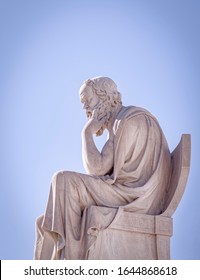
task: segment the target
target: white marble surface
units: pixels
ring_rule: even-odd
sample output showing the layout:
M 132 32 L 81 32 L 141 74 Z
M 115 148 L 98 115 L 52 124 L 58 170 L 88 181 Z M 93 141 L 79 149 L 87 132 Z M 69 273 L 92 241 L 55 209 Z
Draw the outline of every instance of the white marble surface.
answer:
M 109 77 L 97 77 L 85 81 L 78 92 L 88 119 L 82 131 L 82 156 L 87 175 L 68 171 L 59 171 L 53 176 L 45 214 L 37 220 L 37 236 L 35 254 L 35 259 L 67 259 L 110 258 L 125 259 L 129 258 L 138 259 L 144 258 L 154 259 L 158 258 L 158 253 L 155 248 L 157 242 L 161 242 L 162 246 L 166 247 L 165 254 L 159 258 L 169 258 L 169 233 L 164 241 L 153 232 L 153 238 L 149 239 L 141 232 L 127 234 L 127 230 L 122 234 L 123 225 L 120 230 L 124 244 L 121 248 L 126 246 L 127 250 L 115 250 L 114 254 L 112 244 L 117 244 L 119 236 L 106 231 L 117 217 L 123 220 L 123 213 L 128 212 L 133 216 L 138 214 L 146 216 L 146 221 L 163 212 L 172 172 L 171 155 L 165 137 L 155 117 L 145 109 L 132 106 L 126 107 L 122 105 L 121 96 L 116 85 Z M 108 130 L 108 138 L 101 151 L 97 150 L 93 137 L 101 135 L 104 130 Z M 95 245 L 98 249 L 98 236 L 99 231 L 103 237 L 103 246 L 106 250 L 106 254 L 96 254 Z M 130 242 L 138 243 L 140 239 L 146 246 L 137 249 L 135 254 L 128 252 Z M 97 206 L 101 206 L 103 210 L 99 211 Z M 154 227 L 155 220 L 152 225 Z

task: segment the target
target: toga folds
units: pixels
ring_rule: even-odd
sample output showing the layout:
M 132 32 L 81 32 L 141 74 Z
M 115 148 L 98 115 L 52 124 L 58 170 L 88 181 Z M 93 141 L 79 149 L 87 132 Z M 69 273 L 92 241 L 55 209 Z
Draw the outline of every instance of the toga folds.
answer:
M 53 176 L 47 205 L 44 215 L 37 219 L 36 228 L 35 259 L 86 259 L 89 251 L 95 242 L 98 231 L 107 228 L 121 211 L 126 211 L 156 215 L 162 212 L 164 200 L 171 174 L 171 158 L 169 149 L 164 135 L 156 119 L 147 110 L 137 107 L 131 106 L 129 107 L 123 107 L 118 114 L 113 126 L 114 138 L 114 164 L 110 173 L 103 176 L 88 175 L 69 171 L 62 171 L 58 172 Z M 92 207 L 99 206 L 107 207 L 107 211 L 102 211 L 100 207 Z

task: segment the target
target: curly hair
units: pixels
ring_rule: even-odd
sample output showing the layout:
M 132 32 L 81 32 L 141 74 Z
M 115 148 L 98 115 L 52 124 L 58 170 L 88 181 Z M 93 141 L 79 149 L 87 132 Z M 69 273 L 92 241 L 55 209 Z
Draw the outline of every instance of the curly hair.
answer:
M 91 87 L 94 93 L 99 97 L 101 101 L 98 108 L 99 112 L 99 114 L 104 113 L 106 117 L 106 119 L 105 123 L 102 127 L 96 134 L 98 136 L 102 135 L 106 125 L 115 109 L 118 105 L 122 105 L 121 97 L 121 93 L 117 91 L 117 86 L 112 79 L 111 79 L 107 77 L 94 77 L 96 78 L 89 79 L 83 82 L 87 86 Z
M 108 102 L 111 107 L 115 107 L 118 103 L 121 104 L 122 104 L 121 97 L 121 93 L 118 91 L 117 86 L 113 80 L 107 77 L 103 77 L 99 76 L 85 81 L 84 82 L 87 86 L 91 86 L 93 90 L 103 102 Z

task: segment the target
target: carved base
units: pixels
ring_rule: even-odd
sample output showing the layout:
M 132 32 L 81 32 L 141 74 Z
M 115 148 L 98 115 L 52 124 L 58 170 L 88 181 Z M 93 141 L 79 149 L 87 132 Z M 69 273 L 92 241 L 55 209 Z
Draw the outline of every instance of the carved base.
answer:
M 170 238 L 172 234 L 172 219 L 168 217 L 147 215 L 127 212 L 122 211 L 117 219 L 115 219 L 108 228 L 101 231 L 99 231 L 96 241 L 90 249 L 88 256 L 88 259 L 129 259 L 142 260 L 170 259 Z

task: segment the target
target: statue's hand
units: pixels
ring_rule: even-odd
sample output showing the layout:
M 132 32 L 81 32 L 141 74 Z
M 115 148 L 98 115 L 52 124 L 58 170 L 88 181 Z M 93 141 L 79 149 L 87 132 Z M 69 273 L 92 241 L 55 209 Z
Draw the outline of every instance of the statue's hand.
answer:
M 83 130 L 86 132 L 88 132 L 92 134 L 96 134 L 101 128 L 104 125 L 106 118 L 105 116 L 99 115 L 98 114 L 97 110 L 94 110 L 91 117 L 86 124 Z

